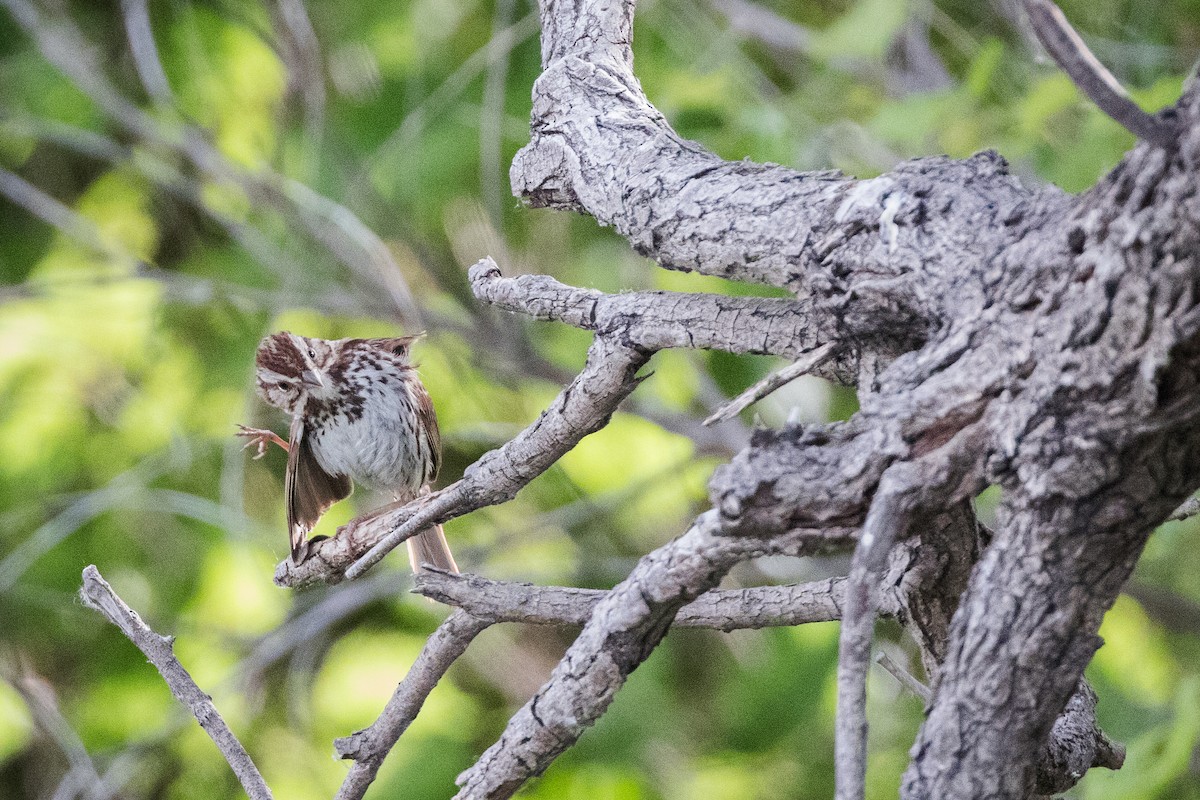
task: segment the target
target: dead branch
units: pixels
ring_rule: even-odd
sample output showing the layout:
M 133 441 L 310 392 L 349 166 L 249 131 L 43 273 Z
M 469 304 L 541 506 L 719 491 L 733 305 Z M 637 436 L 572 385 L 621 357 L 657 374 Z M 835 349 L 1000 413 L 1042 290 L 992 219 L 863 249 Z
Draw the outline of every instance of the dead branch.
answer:
M 1139 138 L 1165 148 L 1174 148 L 1178 142 L 1179 130 L 1174 121 L 1152 115 L 1142 110 L 1132 99 L 1117 79 L 1096 58 L 1053 0 L 1024 0 L 1024 5 L 1037 38 L 1056 62 L 1078 87 L 1107 115 Z
M 496 581 L 472 574 L 456 575 L 436 570 L 425 570 L 416 577 L 416 591 L 430 598 L 465 610 L 473 616 L 493 622 L 516 622 L 541 625 L 585 625 L 608 591 Z M 708 591 L 680 608 L 672 623 L 673 627 L 708 628 L 724 631 L 795 625 L 841 619 L 845 578 L 831 578 L 802 584 Z M 880 609 L 886 615 L 894 615 L 897 609 L 890 607 Z
M 790 382 L 804 375 L 813 373 L 830 355 L 835 350 L 831 342 L 807 352 L 791 365 L 769 375 L 749 388 L 704 420 L 703 424 L 707 426 L 732 418 L 751 405 Z
M 469 276 L 476 297 L 504 310 L 525 314 L 536 319 L 556 321 L 611 337 L 636 347 L 653 351 L 671 348 L 715 349 L 735 353 L 770 354 L 802 359 L 822 342 L 814 336 L 834 337 L 835 331 L 814 331 L 810 327 L 811 304 L 796 300 L 652 291 L 607 295 L 595 290 L 573 288 L 544 275 L 503 276 L 491 257 L 482 259 L 470 269 Z M 854 370 L 845 366 L 819 374 L 844 382 L 853 382 Z
M 19 660 L 16 664 L 5 665 L 3 677 L 22 698 L 35 725 L 50 742 L 56 745 L 66 759 L 68 769 L 60 781 L 54 796 L 82 796 L 89 800 L 106 800 L 114 795 L 116 790 L 104 780 L 78 734 L 63 715 L 52 685 Z
M 223 755 L 251 800 L 272 800 L 271 793 L 249 755 L 218 713 L 210 697 L 197 686 L 187 671 L 173 654 L 171 638 L 158 635 L 113 591 L 93 564 L 83 569 L 80 596 L 85 605 L 98 611 L 121 630 L 146 656 L 159 671 L 171 692 L 193 715 Z
M 916 678 L 905 668 L 893 659 L 885 652 L 880 652 L 876 658 L 876 662 L 897 680 L 900 684 L 926 703 L 932 699 L 932 690 Z
M 912 510 L 903 497 L 909 487 L 897 482 L 890 471 L 884 475 L 874 497 L 855 550 L 847 580 L 843 616 L 840 632 L 837 678 L 837 709 L 835 727 L 835 797 L 839 800 L 862 800 L 865 794 L 867 755 L 866 680 L 875 619 L 877 586 L 894 542 L 905 533 Z
M 335 741 L 335 750 L 340 758 L 355 761 L 336 796 L 336 800 L 358 800 L 362 798 L 386 756 L 418 714 L 428 695 L 453 663 L 460 657 L 477 635 L 493 623 L 474 616 L 459 608 L 453 612 L 428 639 L 420 654 L 398 686 L 379 717 L 370 727 Z

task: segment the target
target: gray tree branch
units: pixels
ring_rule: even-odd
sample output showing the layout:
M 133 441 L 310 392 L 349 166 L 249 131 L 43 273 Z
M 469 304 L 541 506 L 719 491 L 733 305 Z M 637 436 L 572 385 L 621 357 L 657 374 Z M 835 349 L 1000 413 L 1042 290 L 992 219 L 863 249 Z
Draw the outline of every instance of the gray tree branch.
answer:
M 609 591 L 497 581 L 470 574 L 457 575 L 435 570 L 425 570 L 416 577 L 416 591 L 432 599 L 464 610 L 472 616 L 492 622 L 515 622 L 544 625 L 584 625 Z M 845 578 L 831 578 L 808 583 L 707 591 L 680 608 L 672 623 L 674 627 L 710 628 L 727 631 L 840 620 Z M 897 609 L 891 607 L 879 609 L 884 615 L 895 615 Z
M 379 717 L 370 727 L 335 741 L 335 751 L 340 758 L 354 760 L 353 764 L 336 796 L 336 800 L 360 800 L 374 779 L 384 759 L 417 715 L 429 694 L 448 669 L 466 650 L 475 637 L 493 623 L 459 608 L 453 612 L 428 639 L 406 676 L 399 684 Z
M 66 760 L 67 768 L 55 791 L 55 796 L 83 797 L 87 800 L 107 800 L 116 793 L 116 787 L 106 784 L 78 734 L 63 715 L 54 690 L 50 683 L 35 673 L 25 664 L 5 665 L 3 677 L 22 698 L 34 723 L 47 739 L 59 748 Z
M 1052 0 L 1024 0 L 1024 5 L 1037 38 L 1055 61 L 1072 80 L 1101 110 L 1136 136 L 1161 147 L 1173 148 L 1177 142 L 1179 132 L 1174 120 L 1154 116 L 1142 110 L 1132 99 L 1121 84 L 1097 59 Z
M 485 258 L 471 268 L 469 275 L 475 296 L 499 308 L 545 320 L 555 321 L 616 338 L 630 346 L 654 351 L 669 348 L 715 349 L 736 353 L 770 354 L 793 358 L 801 358 L 823 343 L 808 326 L 812 304 L 796 300 L 652 291 L 606 295 L 595 290 L 573 288 L 541 274 L 503 277 L 492 258 Z M 824 370 L 824 376 L 852 384 L 855 370 L 843 366 L 837 370 Z
M 174 696 L 189 710 L 223 755 L 251 800 L 271 800 L 271 793 L 249 755 L 218 713 L 209 696 L 200 689 L 173 653 L 171 638 L 158 635 L 116 594 L 93 565 L 83 569 L 80 597 L 84 604 L 98 611 L 121 630 L 146 656 L 159 672 Z

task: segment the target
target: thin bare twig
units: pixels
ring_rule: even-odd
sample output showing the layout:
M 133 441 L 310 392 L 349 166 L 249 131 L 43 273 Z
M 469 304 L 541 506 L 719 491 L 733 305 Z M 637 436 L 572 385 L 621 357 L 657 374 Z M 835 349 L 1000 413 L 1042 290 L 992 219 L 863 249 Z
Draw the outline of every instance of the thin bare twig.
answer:
M 167 106 L 172 105 L 174 101 L 168 78 L 162 65 L 153 33 L 147 0 L 122 0 L 121 5 L 126 32 L 137 73 L 141 82 L 147 93 L 156 103 Z
M 83 569 L 80 596 L 84 604 L 100 612 L 123 632 L 147 657 L 158 670 L 174 696 L 190 711 L 224 756 L 251 800 L 272 800 L 272 794 L 249 755 L 218 713 L 209 696 L 198 687 L 187 671 L 173 654 L 172 639 L 155 633 L 113 590 L 93 564 Z
M 465 651 L 474 638 L 492 623 L 478 618 L 461 609 L 456 609 L 429 638 L 407 674 L 398 686 L 379 717 L 370 727 L 335 741 L 335 749 L 339 757 L 355 761 L 336 796 L 336 800 L 359 800 L 373 780 L 383 760 L 417 715 L 430 692 L 449 668 Z
M 127 265 L 135 265 L 137 260 L 127 253 L 119 251 L 104 241 L 95 225 L 88 219 L 11 171 L 0 167 L 0 194 L 38 218 L 119 263 Z
M 413 144 L 428 120 L 463 92 L 493 60 L 505 57 L 513 49 L 538 32 L 538 14 L 532 11 L 512 25 L 493 34 L 488 43 L 470 55 L 457 69 L 407 113 L 399 125 L 367 160 L 355 182 L 360 185 L 370 185 L 369 176 L 372 171 L 400 155 L 411 152 Z
M 507 77 L 513 43 L 504 39 L 504 32 L 508 29 L 515 10 L 515 0 L 497 0 L 493 13 L 492 34 L 488 47 L 500 51 L 489 56 L 480 115 L 480 179 L 482 202 L 493 223 L 498 224 L 501 218 L 506 193 L 504 186 L 507 172 L 502 165 L 503 128 Z
M 1193 496 L 1180 505 L 1168 518 L 1169 521 L 1182 521 L 1200 514 L 1200 497 Z
M 293 62 L 289 60 L 289 70 L 295 73 L 291 78 L 294 83 L 298 84 L 304 100 L 307 158 L 309 172 L 314 169 L 321 150 L 326 100 L 324 67 L 320 44 L 303 0 L 278 0 L 278 7 L 296 67 L 293 71 Z
M 459 608 L 490 622 L 515 622 L 544 625 L 584 625 L 609 591 L 557 586 L 538 586 L 527 583 L 498 581 L 471 574 L 456 574 L 428 568 L 417 575 L 415 591 L 427 597 Z M 840 620 L 845 578 L 830 578 L 807 583 L 708 591 L 681 608 L 672 623 L 673 627 L 709 628 L 727 631 Z
M 828 358 L 835 348 L 835 343 L 830 342 L 816 348 L 792 364 L 767 376 L 747 389 L 704 420 L 702 424 L 708 426 L 732 418 L 750 405 L 760 400 L 795 379 L 810 373 Z
M 308 642 L 327 635 L 330 628 L 366 607 L 387 597 L 394 597 L 396 590 L 394 576 L 381 574 L 372 578 L 327 594 L 318 603 L 295 614 L 258 640 L 250 653 L 238 665 L 239 680 L 247 684 L 256 683 L 267 669 Z
M 920 681 L 901 665 L 899 664 L 886 653 L 881 651 L 876 658 L 876 662 L 891 675 L 902 685 L 926 703 L 932 698 L 932 692 L 929 687 Z
M 1034 31 L 1039 40 L 1054 60 L 1081 90 L 1105 113 L 1139 138 L 1165 148 L 1173 148 L 1177 143 L 1179 132 L 1177 126 L 1162 118 L 1147 113 L 1136 104 L 1116 78 L 1100 63 L 1052 0 L 1023 0 Z
M 884 567 L 893 542 L 903 533 L 907 523 L 908 511 L 902 498 L 902 488 L 885 472 L 873 500 L 854 554 L 847 582 L 839 644 L 837 679 L 837 711 L 835 723 L 835 800 L 862 800 L 865 794 L 867 729 L 866 710 L 866 677 L 875 618 L 876 585 Z
M 731 28 L 739 33 L 757 40 L 771 47 L 805 55 L 811 55 L 814 37 L 812 31 L 760 4 L 743 0 L 710 0 L 711 6 L 726 18 Z
M 44 735 L 61 750 L 67 761 L 68 768 L 61 780 L 55 795 L 64 795 L 72 798 L 82 796 L 88 800 L 104 800 L 113 794 L 113 788 L 105 788 L 104 782 L 79 736 L 61 712 L 54 689 L 45 679 L 35 673 L 25 663 L 19 663 L 13 667 L 6 668 L 5 680 L 20 694 L 34 722 Z

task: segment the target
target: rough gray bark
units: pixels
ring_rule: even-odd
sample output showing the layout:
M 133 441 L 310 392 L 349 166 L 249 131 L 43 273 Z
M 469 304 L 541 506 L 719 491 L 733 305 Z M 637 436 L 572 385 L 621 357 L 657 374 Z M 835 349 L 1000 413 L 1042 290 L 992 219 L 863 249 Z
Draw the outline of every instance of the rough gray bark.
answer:
M 714 539 L 774 537 L 819 525 L 866 525 L 869 543 L 920 534 L 910 522 L 949 512 L 991 482 L 1005 487 L 1001 519 L 951 619 L 953 601 L 937 603 L 933 622 L 920 630 L 936 690 L 903 787 L 906 798 L 1019 798 L 1074 782 L 1081 763 L 1115 765 L 1110 748 L 1073 746 L 1054 737 L 1099 743 L 1078 679 L 1097 645 L 1095 632 L 1151 532 L 1200 481 L 1196 424 L 1198 213 L 1196 169 L 1200 146 L 1198 91 L 1190 87 L 1176 109 L 1178 130 L 1159 125 L 1098 187 L 1079 197 L 1018 184 L 998 155 L 986 153 L 961 162 L 941 158 L 917 159 L 869 182 L 720 159 L 676 135 L 643 95 L 631 68 L 632 4 L 543 1 L 543 74 L 535 85 L 532 142 L 513 160 L 512 185 L 530 204 L 583 211 L 617 230 L 662 266 L 787 287 L 804 306 L 791 353 L 830 343 L 854 370 L 863 410 L 850 423 L 762 433 L 712 481 Z M 464 779 L 463 796 L 508 796 L 513 782 L 567 745 L 516 744 L 529 726 L 519 713 L 501 742 Z M 861 651 L 883 562 L 862 545 L 856 629 L 843 644 Z M 566 320 L 564 307 L 592 301 L 525 278 L 530 312 Z M 940 552 L 960 551 L 959 582 L 978 550 L 973 533 Z M 661 621 L 638 629 L 637 648 L 645 651 L 661 634 Z M 585 692 L 577 687 L 563 703 L 575 720 Z M 861 652 L 848 657 L 852 685 L 861 680 Z M 668 304 L 645 299 L 648 314 L 671 316 Z M 874 523 L 871 508 L 880 495 L 892 498 Z M 1081 718 L 1089 736 L 1065 734 Z M 545 690 L 560 690 L 566 680 L 557 673 Z M 920 609 L 921 582 L 909 594 Z M 859 791 L 850 776 L 843 797 Z M 498 770 L 495 750 L 510 764 Z
M 551 625 L 585 625 L 607 592 L 600 590 L 501 582 L 473 575 L 461 575 L 440 571 L 426 570 L 416 576 L 416 591 L 434 600 L 460 608 L 472 616 L 492 622 L 515 622 Z M 699 627 L 728 631 L 839 620 L 845 579 L 831 578 L 804 584 L 756 587 L 738 590 L 714 590 L 705 593 L 679 610 L 673 622 L 674 627 Z M 898 606 L 881 607 L 882 614 L 898 616 Z
M 757 393 L 807 370 L 858 389 L 862 409 L 850 422 L 760 431 L 709 483 L 712 506 L 682 536 L 644 557 L 624 582 L 605 593 L 427 578 L 426 591 L 461 608 L 439 629 L 375 726 L 339 741 L 339 752 L 355 761 L 342 796 L 359 798 L 434 684 L 479 630 L 499 620 L 584 626 L 555 672 L 475 765 L 460 777 L 461 797 L 506 797 L 544 769 L 598 719 L 628 677 L 674 624 L 732 628 L 840 619 L 838 795 L 861 798 L 865 767 L 864 679 L 875 613 L 894 615 L 917 642 L 933 690 L 902 789 L 904 798 L 1023 798 L 1067 789 L 1091 766 L 1119 767 L 1124 754 L 1095 727 L 1095 694 L 1080 676 L 1099 643 L 1096 632 L 1152 531 L 1200 482 L 1200 175 L 1200 87 L 1190 85 L 1176 106 L 1151 116 L 1133 105 L 1048 0 L 1025 0 L 1035 28 L 1051 54 L 1098 105 L 1144 140 L 1113 171 L 1083 196 L 1019 184 L 995 153 L 912 160 L 871 181 L 721 159 L 677 135 L 645 97 L 632 70 L 632 0 L 540 0 L 543 72 L 535 87 L 531 141 L 511 165 L 512 190 L 530 204 L 588 213 L 663 266 L 786 288 L 786 300 L 649 292 L 610 296 L 536 276 L 506 278 L 486 259 L 469 276 L 476 297 L 501 309 L 589 329 L 597 336 L 581 372 L 525 432 L 483 457 L 452 487 L 341 530 L 302 565 L 281 564 L 275 580 L 289 586 L 354 579 L 419 529 L 509 498 L 607 420 L 640 381 L 637 373 L 659 349 L 683 347 L 781 355 L 798 361 Z M 279 176 L 252 177 L 233 168 L 193 128 L 169 133 L 108 83 L 67 19 L 50 25 L 28 0 L 0 0 L 53 64 L 138 140 L 156 143 L 212 177 L 232 181 L 263 202 L 296 210 L 309 232 L 360 274 L 395 273 L 383 243 L 342 208 Z M 139 644 L 217 742 L 252 797 L 270 797 L 260 775 L 169 651 L 89 567 L 83 594 Z M 721 592 L 714 587 L 735 563 L 758 555 L 854 549 L 850 575 L 821 584 Z M 996 531 L 983 531 L 971 513 L 970 498 L 990 483 L 1005 489 Z M 8 180 L 7 192 L 66 229 L 74 223 L 30 186 Z M 151 95 L 167 98 L 154 68 L 152 47 L 134 53 Z M 144 3 L 128 2 L 131 39 L 145 40 Z M 415 319 L 407 288 L 392 286 L 394 303 Z
M 1196 305 L 1200 206 L 1195 196 L 1200 93 L 1191 87 L 1178 104 L 1178 141 L 1161 125 L 1092 191 L 1078 197 L 1016 182 L 999 155 L 917 159 L 867 182 L 744 162 L 726 162 L 677 136 L 644 97 L 631 68 L 632 3 L 542 1 L 543 74 L 535 86 L 532 139 L 512 163 L 512 187 L 532 205 L 580 210 L 615 228 L 662 266 L 785 287 L 795 300 L 736 299 L 664 293 L 606 296 L 539 277 L 504 278 L 488 260 L 471 271 L 477 297 L 507 310 L 590 329 L 598 338 L 583 374 L 526 433 L 473 468 L 459 485 L 321 545 L 308 575 L 280 574 L 283 583 L 338 579 L 356 575 L 416 528 L 508 497 L 586 434 L 598 428 L 636 384 L 634 373 L 657 348 L 703 347 L 809 358 L 822 375 L 858 387 L 861 411 L 847 423 L 757 431 L 747 448 L 712 477 L 713 506 L 680 538 L 646 557 L 624 582 L 595 602 L 582 632 L 546 685 L 514 716 L 502 738 L 460 779 L 460 797 L 507 797 L 576 741 L 688 604 L 705 594 L 739 560 L 770 552 L 806 552 L 858 540 L 851 575 L 838 585 L 843 632 L 839 672 L 838 797 L 861 797 L 865 766 L 864 679 L 875 608 L 886 604 L 918 641 L 934 691 L 902 790 L 908 798 L 1022 798 L 1071 786 L 1090 765 L 1119 766 L 1121 753 L 1095 728 L 1095 697 L 1080 677 L 1097 644 L 1095 632 L 1151 532 L 1200 481 L 1195 415 L 1200 307 Z M 968 500 L 990 483 L 1006 489 L 996 532 L 978 530 Z

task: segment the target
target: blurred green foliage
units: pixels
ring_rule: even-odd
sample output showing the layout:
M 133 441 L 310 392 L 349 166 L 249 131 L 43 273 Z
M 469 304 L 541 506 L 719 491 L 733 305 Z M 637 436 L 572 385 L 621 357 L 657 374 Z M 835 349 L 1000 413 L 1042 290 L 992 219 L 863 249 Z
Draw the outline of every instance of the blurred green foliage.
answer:
M 526 1 L 438 0 L 307 4 L 313 37 L 294 18 L 297 1 L 151 0 L 154 53 L 135 60 L 120 2 L 46 2 L 42 27 L 69 19 L 84 39 L 35 40 L 0 11 L 0 655 L 5 676 L 40 675 L 117 796 L 209 800 L 240 795 L 226 765 L 134 647 L 74 599 L 82 567 L 92 562 L 159 631 L 176 634 L 178 654 L 246 743 L 279 798 L 329 798 L 347 769 L 329 757 L 332 739 L 369 724 L 445 611 L 410 596 L 402 558 L 353 585 L 293 595 L 271 585 L 272 565 L 285 554 L 280 453 L 252 462 L 231 435 L 235 422 L 284 426 L 251 392 L 252 352 L 261 335 L 281 327 L 328 338 L 427 327 L 421 370 L 438 407 L 447 452 L 443 483 L 529 423 L 582 363 L 587 334 L 496 314 L 471 302 L 464 267 L 490 253 L 506 267 L 614 292 L 634 288 L 764 293 L 764 289 L 658 270 L 588 218 L 521 208 L 508 194 L 506 166 L 527 137 L 530 88 L 539 71 L 536 14 Z M 1020 177 L 1082 191 L 1119 160 L 1132 138 L 1089 105 L 1062 75 L 1039 59 L 1004 4 L 941 0 L 763 0 L 763 5 L 810 34 L 805 53 L 736 31 L 704 0 L 648 0 L 637 10 L 636 68 L 650 97 L 683 134 L 724 155 L 871 176 L 910 156 L 998 149 Z M 525 793 L 528 798 L 826 798 L 830 796 L 835 625 L 789 630 L 673 633 L 634 677 L 596 728 Z M 731 451 L 671 431 L 775 367 L 771 359 L 665 352 L 630 407 L 507 505 L 481 511 L 447 527 L 463 568 L 503 578 L 606 587 L 621 579 L 638 556 L 673 536 L 704 506 L 706 477 Z M 1195 521 L 1168 525 L 1152 539 L 1130 593 L 1109 613 L 1093 668 L 1104 727 L 1130 747 L 1123 771 L 1089 773 L 1074 798 L 1200 798 L 1200 552 Z M 573 633 L 505 627 L 486 631 L 451 673 L 386 763 L 372 797 L 440 798 L 550 670 Z M 1200 45 L 1200 1 L 1073 0 L 1062 5 L 1103 59 L 1150 109 L 1173 101 Z M 0 681 L 0 796 L 50 797 L 69 766 L 10 685 Z M 885 674 L 871 674 L 871 798 L 894 797 L 922 709 Z M 743 421 L 844 418 L 856 408 L 853 393 L 805 379 L 761 403 Z M 730 583 L 816 578 L 845 567 L 839 560 L 747 564 Z M 354 514 L 352 501 L 332 509 L 320 530 L 328 532 Z M 898 632 L 881 625 L 882 647 L 912 656 Z M 169 92 L 138 74 L 158 62 Z M 82 63 L 83 89 L 55 67 Z

